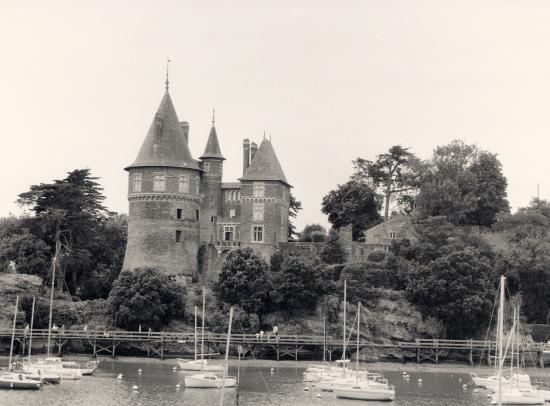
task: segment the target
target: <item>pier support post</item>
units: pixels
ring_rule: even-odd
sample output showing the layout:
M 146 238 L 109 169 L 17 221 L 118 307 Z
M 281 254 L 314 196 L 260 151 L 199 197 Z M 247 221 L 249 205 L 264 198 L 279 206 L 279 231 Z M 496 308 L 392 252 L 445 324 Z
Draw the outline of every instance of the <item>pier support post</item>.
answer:
M 115 358 L 115 354 L 116 346 L 115 341 L 113 338 L 112 351 L 112 358 Z
M 542 368 L 544 368 L 544 364 L 543 353 L 542 351 L 537 351 L 537 357 L 539 365 Z
M 164 358 L 164 332 L 162 332 L 161 335 L 161 342 L 160 357 L 162 361 Z
M 276 347 L 276 358 L 278 362 L 280 358 L 279 344 L 277 344 Z
M 417 346 L 416 350 L 416 354 L 417 364 L 421 363 L 420 362 L 420 350 Z

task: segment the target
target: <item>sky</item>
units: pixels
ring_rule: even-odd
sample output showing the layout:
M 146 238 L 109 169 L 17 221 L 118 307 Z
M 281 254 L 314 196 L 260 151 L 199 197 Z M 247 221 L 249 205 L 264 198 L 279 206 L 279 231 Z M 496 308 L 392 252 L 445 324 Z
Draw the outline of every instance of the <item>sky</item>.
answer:
M 28 190 L 30 185 L 60 179 L 73 169 L 90 168 L 101 180 L 109 210 L 127 212 L 127 175 L 123 168 L 134 161 L 163 94 L 167 54 L 170 58 L 170 90 L 180 121 L 190 121 L 190 148 L 195 159 L 203 152 L 211 124 L 212 108 L 216 109 L 216 127 L 225 161 L 224 181 L 233 181 L 242 175 L 242 139 L 261 141 L 265 130 L 271 140 L 295 195 L 304 205 L 297 221 L 298 230 L 308 223 L 329 224 L 321 211 L 321 197 L 351 176 L 353 158 L 374 159 L 393 145 L 402 144 L 422 158 L 429 158 L 434 148 L 458 138 L 499 155 L 508 184 L 508 196 L 513 209 L 527 205 L 540 185 L 541 198 L 549 197 L 550 70 L 550 1 L 465 0 L 257 1 L 246 0 L 216 1 L 55 1 L 0 0 L 0 216 L 22 213 L 15 202 L 18 194 Z

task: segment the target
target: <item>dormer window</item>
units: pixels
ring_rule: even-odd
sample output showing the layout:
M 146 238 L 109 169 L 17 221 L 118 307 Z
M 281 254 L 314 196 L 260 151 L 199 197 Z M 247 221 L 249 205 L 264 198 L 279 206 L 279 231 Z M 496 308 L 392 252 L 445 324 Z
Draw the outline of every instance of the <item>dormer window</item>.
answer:
M 179 176 L 178 191 L 181 193 L 189 193 L 189 176 L 187 175 L 181 175 Z
M 141 173 L 137 173 L 133 175 L 133 192 L 141 192 L 142 176 L 142 174 Z
M 262 182 L 254 182 L 253 185 L 253 197 L 264 197 L 264 183 Z
M 166 183 L 165 174 L 161 172 L 158 172 L 153 174 L 153 191 L 156 192 L 164 192 L 166 187 Z

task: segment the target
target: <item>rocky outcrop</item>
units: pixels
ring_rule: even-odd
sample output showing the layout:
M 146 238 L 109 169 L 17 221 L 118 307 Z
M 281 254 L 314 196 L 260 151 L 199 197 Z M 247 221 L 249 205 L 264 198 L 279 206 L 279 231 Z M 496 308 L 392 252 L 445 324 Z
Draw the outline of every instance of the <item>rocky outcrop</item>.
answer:
M 21 310 L 22 306 L 22 301 L 39 294 L 42 283 L 42 279 L 38 276 L 23 274 L 0 273 L 0 328 L 12 328 L 14 309 L 17 295 L 19 297 L 20 303 L 18 315 L 18 320 L 23 320 L 25 313 Z

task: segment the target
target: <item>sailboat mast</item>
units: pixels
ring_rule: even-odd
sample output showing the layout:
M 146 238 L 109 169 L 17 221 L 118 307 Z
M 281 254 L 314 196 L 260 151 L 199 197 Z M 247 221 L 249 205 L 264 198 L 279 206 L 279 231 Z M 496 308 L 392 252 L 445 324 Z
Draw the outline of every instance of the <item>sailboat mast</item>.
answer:
M 326 362 L 326 323 L 326 315 L 323 319 L 323 362 Z
M 8 371 L 12 371 L 12 357 L 14 344 L 17 315 L 18 308 L 19 298 L 20 297 L 16 296 L 16 301 L 14 315 L 12 333 L 10 349 Z
M 498 360 L 499 364 L 498 371 L 498 384 L 499 388 L 498 395 L 498 405 L 502 406 L 502 380 L 503 354 L 503 325 L 504 311 L 505 289 L 505 277 L 501 275 L 500 284 L 500 302 L 498 318 L 499 320 L 499 341 L 499 355 Z
M 360 324 L 361 306 L 361 302 L 358 303 L 357 318 L 357 338 L 356 359 L 356 383 L 358 382 L 359 372 L 359 362 L 360 342 Z
M 55 251 L 52 263 L 51 289 L 50 294 L 49 322 L 48 326 L 47 349 L 47 356 L 49 357 L 51 354 L 51 349 L 50 345 L 51 341 L 52 319 L 53 311 L 53 302 L 55 283 L 55 275 L 58 257 L 60 246 L 60 239 L 59 220 L 56 225 L 55 244 Z
M 228 361 L 230 342 L 233 314 L 233 307 L 232 305 L 230 309 L 229 322 L 228 331 L 226 343 L 225 354 L 225 359 L 223 371 L 222 376 L 222 387 L 219 405 L 223 406 L 224 402 L 225 382 L 228 365 Z
M 33 328 L 34 320 L 35 302 L 36 298 L 37 297 L 33 296 L 32 308 L 31 313 L 31 318 L 29 342 L 28 360 L 28 364 L 30 367 L 31 361 L 32 341 Z
M 194 308 L 194 360 L 197 361 L 197 338 L 197 313 L 198 309 L 196 305 Z
M 346 360 L 346 319 L 347 297 L 347 280 L 344 280 L 344 299 L 343 320 L 343 352 L 342 356 L 343 366 L 343 372 L 345 378 Z
M 201 361 L 205 360 L 204 359 L 204 340 L 205 320 L 205 289 L 203 286 L 202 291 L 202 316 L 201 337 Z

